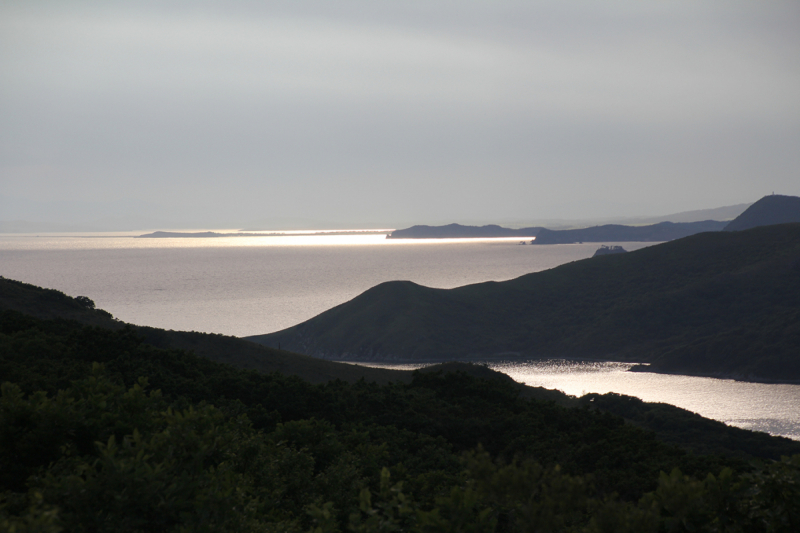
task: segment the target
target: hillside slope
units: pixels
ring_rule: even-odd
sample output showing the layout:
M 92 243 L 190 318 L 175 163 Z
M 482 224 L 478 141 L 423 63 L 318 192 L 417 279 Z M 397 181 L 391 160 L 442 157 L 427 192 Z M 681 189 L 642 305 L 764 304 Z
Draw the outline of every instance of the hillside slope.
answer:
M 292 376 L 243 371 L 177 350 L 161 350 L 142 343 L 131 329 L 113 331 L 62 319 L 44 320 L 8 310 L 0 312 L 0 374 L 4 382 L 0 405 L 0 475 L 0 530 L 45 531 L 149 531 L 184 530 L 304 532 L 314 530 L 322 501 L 328 531 L 377 531 L 379 527 L 351 528 L 360 511 L 381 519 L 384 531 L 464 531 L 460 524 L 501 510 L 504 516 L 522 515 L 533 498 L 538 511 L 528 522 L 503 531 L 540 531 L 543 513 L 575 525 L 574 531 L 668 531 L 676 516 L 692 516 L 693 531 L 713 531 L 719 515 L 739 531 L 795 531 L 783 526 L 797 514 L 800 457 L 771 460 L 798 453 L 800 443 L 723 425 L 675 408 L 612 394 L 573 399 L 556 392 L 522 387 L 505 376 L 477 366 L 450 364 L 415 373 L 408 383 L 332 382 L 314 385 Z M 433 517 L 435 527 L 410 527 L 377 514 L 388 508 L 387 517 Z M 456 516 L 458 527 L 438 527 L 440 516 Z M 607 528 L 586 529 L 600 519 Z M 475 531 L 495 531 L 492 523 Z
M 336 417 L 339 422 L 356 423 L 352 416 L 331 405 L 331 398 L 324 399 L 308 393 L 318 387 L 347 388 L 342 381 L 318 380 L 325 383 L 315 385 L 296 379 L 296 372 L 255 373 L 194 354 L 182 349 L 160 349 L 144 341 L 140 329 L 89 327 L 77 321 L 59 318 L 42 319 L 6 309 L 0 311 L 0 381 L 16 382 L 27 393 L 44 388 L 51 393 L 70 387 L 71 383 L 91 374 L 92 363 L 103 363 L 108 374 L 130 387 L 143 376 L 148 378 L 151 386 L 169 397 L 183 396 L 195 401 L 209 401 L 238 413 L 243 406 L 257 424 L 275 424 L 278 419 L 289 420 L 306 410 L 305 416 Z M 459 373 L 465 378 L 490 381 L 529 401 L 551 403 L 568 408 L 583 407 L 617 415 L 637 426 L 653 431 L 660 440 L 677 445 L 696 453 L 745 458 L 749 456 L 777 459 L 783 455 L 800 452 L 800 443 L 726 425 L 666 404 L 646 403 L 634 398 L 616 394 L 592 395 L 576 398 L 559 391 L 527 386 L 516 382 L 509 376 L 480 365 L 449 362 L 420 369 L 421 375 Z M 374 377 L 390 386 L 413 382 L 412 372 L 375 371 Z M 352 380 L 362 368 L 316 360 L 318 369 L 352 369 L 354 373 L 343 377 Z M 203 348 L 208 336 L 184 333 L 194 340 L 189 346 Z M 361 374 L 368 380 L 355 382 L 353 386 L 374 391 L 378 385 L 368 382 L 371 374 Z M 386 416 L 387 422 L 397 424 L 399 419 L 396 413 Z M 470 394 L 459 384 L 459 394 Z M 226 342 L 226 337 L 216 336 L 222 345 Z M 281 405 L 279 417 L 272 410 Z M 258 403 L 269 401 L 267 410 Z M 151 330 L 156 333 L 181 333 Z M 372 403 L 363 397 L 359 401 Z
M 800 222 L 800 197 L 779 195 L 772 195 L 762 198 L 753 204 L 724 228 L 725 231 L 739 231 L 761 226 L 796 222 Z
M 501 283 L 489 282 L 447 290 L 423 287 L 406 281 L 384 283 L 306 322 L 280 332 L 249 338 L 254 341 L 328 359 L 377 360 L 431 360 L 478 359 L 495 356 L 597 358 L 649 362 L 655 371 L 784 381 L 800 379 L 800 224 L 786 224 L 736 232 L 704 233 L 629 253 L 587 259 Z
M 368 368 L 322 360 L 304 355 L 266 347 L 236 337 L 194 332 L 184 332 L 137 326 L 131 326 L 147 343 L 158 348 L 187 350 L 216 362 L 226 363 L 239 368 L 256 370 L 267 373 L 274 372 L 297 376 L 314 383 L 318 383 L 338 379 L 352 382 L 362 378 L 383 383 L 399 379 L 410 380 L 410 372 Z M 110 314 L 102 310 L 89 308 L 72 298 L 57 290 L 41 288 L 33 285 L 0 277 L 0 311 L 9 310 L 44 319 L 62 319 L 73 320 L 87 325 L 119 330 L 129 325 L 114 319 Z

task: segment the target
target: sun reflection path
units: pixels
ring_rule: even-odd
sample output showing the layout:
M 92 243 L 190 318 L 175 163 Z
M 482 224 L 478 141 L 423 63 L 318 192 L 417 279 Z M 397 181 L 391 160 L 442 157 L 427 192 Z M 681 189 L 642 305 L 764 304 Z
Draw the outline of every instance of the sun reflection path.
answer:
M 800 440 L 800 385 L 753 383 L 725 379 L 627 371 L 635 364 L 619 362 L 588 362 L 554 359 L 553 360 L 495 361 L 487 363 L 490 368 L 508 375 L 518 382 L 531 386 L 559 390 L 569 395 L 579 397 L 589 393 L 616 393 L 637 397 L 647 402 L 667 403 L 730 425 Z M 404 370 L 420 368 L 429 364 L 369 364 L 377 367 Z

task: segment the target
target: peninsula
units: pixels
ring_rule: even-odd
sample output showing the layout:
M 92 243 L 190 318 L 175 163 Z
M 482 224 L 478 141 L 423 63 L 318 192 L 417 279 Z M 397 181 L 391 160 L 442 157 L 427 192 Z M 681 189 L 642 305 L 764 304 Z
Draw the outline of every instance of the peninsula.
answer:
M 648 370 L 669 373 L 729 377 L 757 381 L 800 382 L 800 223 L 756 227 L 747 231 L 708 232 L 622 254 L 614 254 L 578 261 L 504 282 L 488 282 L 451 289 L 433 289 L 405 281 L 384 282 L 353 299 L 292 328 L 248 339 L 270 346 L 281 345 L 293 351 L 331 360 L 385 361 L 478 360 L 500 356 L 525 358 L 560 357 L 649 362 Z

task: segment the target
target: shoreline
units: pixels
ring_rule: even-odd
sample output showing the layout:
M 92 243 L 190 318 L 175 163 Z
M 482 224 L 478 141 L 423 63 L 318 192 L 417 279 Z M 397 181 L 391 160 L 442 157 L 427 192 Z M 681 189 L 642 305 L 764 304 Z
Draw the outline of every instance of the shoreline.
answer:
M 800 380 L 782 379 L 775 379 L 758 376 L 749 376 L 733 373 L 690 372 L 666 371 L 655 369 L 650 369 L 650 363 L 645 363 L 603 358 L 603 359 L 580 357 L 509 357 L 505 354 L 492 357 L 445 359 L 394 359 L 390 360 L 338 359 L 325 359 L 333 362 L 365 366 L 372 365 L 415 365 L 428 366 L 452 362 L 469 363 L 479 365 L 485 365 L 503 362 L 515 362 L 519 363 L 539 361 L 565 361 L 587 363 L 616 363 L 633 365 L 625 372 L 640 373 L 646 373 L 692 377 L 703 377 L 747 383 L 790 385 L 800 385 Z

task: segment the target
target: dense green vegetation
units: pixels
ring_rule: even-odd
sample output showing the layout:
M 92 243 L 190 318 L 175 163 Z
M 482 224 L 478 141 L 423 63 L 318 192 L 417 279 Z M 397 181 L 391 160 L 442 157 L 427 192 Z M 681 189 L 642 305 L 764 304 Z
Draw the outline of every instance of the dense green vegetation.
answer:
M 409 360 L 483 359 L 499 354 L 505 357 L 578 357 L 649 362 L 650 370 L 689 374 L 730 376 L 743 379 L 800 380 L 800 224 L 783 224 L 736 232 L 704 233 L 625 254 L 609 255 L 579 261 L 505 282 L 489 282 L 448 290 L 426 288 L 407 281 L 380 284 L 354 299 L 301 324 L 278 333 L 250 338 L 254 341 L 328 359 Z
M 775 461 L 779 456 L 800 453 L 800 443 L 728 428 L 701 419 L 690 422 L 678 411 L 613 394 L 576 399 L 519 385 L 503 376 L 483 380 L 467 372 L 446 372 L 448 367 L 415 373 L 409 382 L 378 383 L 333 381 L 314 385 L 297 377 L 243 370 L 180 350 L 155 348 L 131 327 L 111 330 L 62 319 L 45 320 L 7 310 L 0 313 L 0 467 L 0 529 L 19 531 L 612 531 L 794 531 L 800 518 L 800 457 Z M 658 434 L 638 426 L 653 422 L 666 428 Z M 472 373 L 492 377 L 490 370 L 477 366 Z M 634 424 L 608 412 L 625 411 Z

